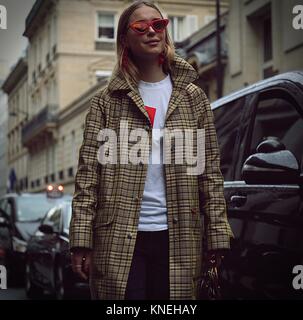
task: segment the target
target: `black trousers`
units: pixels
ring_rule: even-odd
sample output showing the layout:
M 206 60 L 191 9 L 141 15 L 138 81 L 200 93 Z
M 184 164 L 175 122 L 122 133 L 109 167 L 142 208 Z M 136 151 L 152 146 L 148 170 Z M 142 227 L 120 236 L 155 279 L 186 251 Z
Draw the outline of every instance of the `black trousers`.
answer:
M 162 231 L 138 231 L 134 253 L 128 280 L 125 296 L 125 300 L 169 300 L 169 245 L 168 230 Z

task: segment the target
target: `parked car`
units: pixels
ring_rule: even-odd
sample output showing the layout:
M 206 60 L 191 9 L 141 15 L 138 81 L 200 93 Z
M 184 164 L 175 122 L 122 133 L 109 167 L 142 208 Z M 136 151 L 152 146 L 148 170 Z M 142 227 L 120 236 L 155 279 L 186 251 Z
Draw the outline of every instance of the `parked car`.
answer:
M 64 199 L 71 199 L 71 195 L 63 195 L 63 189 L 58 190 L 59 187 L 53 185 L 44 193 L 23 193 L 19 194 L 15 193 L 11 193 L 7 194 L 0 199 L 0 264 L 5 265 L 7 269 L 9 285 L 16 284 L 20 284 L 24 279 L 25 263 L 24 256 L 27 246 L 27 242 L 30 237 L 38 227 L 46 212 Z
M 31 298 L 42 298 L 43 293 L 53 294 L 59 300 L 71 298 L 77 298 L 89 299 L 89 291 L 88 282 L 82 280 L 73 273 L 71 266 L 71 262 L 69 248 L 69 227 L 71 216 L 71 201 L 66 201 L 49 210 L 35 234 L 29 240 L 26 253 L 26 277 L 25 284 L 27 296 Z
M 232 249 L 227 255 L 221 269 L 221 275 L 225 299 L 303 299 L 303 291 L 293 288 L 293 280 L 296 275 L 292 272 L 296 265 L 303 265 L 303 96 L 303 71 L 295 71 L 279 75 L 259 82 L 229 95 L 212 103 L 221 156 L 221 167 L 225 182 L 224 187 L 229 219 L 235 238 L 232 242 Z

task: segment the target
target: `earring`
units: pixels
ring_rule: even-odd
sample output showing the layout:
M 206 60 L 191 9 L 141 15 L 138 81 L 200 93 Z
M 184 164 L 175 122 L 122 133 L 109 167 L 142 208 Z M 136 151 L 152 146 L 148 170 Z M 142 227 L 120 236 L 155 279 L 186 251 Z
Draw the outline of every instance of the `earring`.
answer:
M 127 47 L 125 47 L 123 52 L 122 61 L 122 66 L 125 68 L 127 68 L 128 64 L 128 51 Z
M 165 59 L 165 55 L 162 53 L 160 53 L 158 59 L 159 65 L 162 65 L 164 63 Z

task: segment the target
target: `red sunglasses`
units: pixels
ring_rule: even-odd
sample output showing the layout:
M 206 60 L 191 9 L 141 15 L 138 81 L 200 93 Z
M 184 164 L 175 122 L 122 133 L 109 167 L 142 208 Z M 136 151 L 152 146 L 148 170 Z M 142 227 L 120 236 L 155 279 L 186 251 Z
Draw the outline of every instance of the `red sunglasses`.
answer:
M 150 26 L 152 26 L 153 30 L 156 32 L 163 32 L 168 24 L 169 23 L 169 19 L 157 19 L 159 20 L 145 21 L 136 21 L 130 24 L 129 27 L 130 28 L 138 34 L 141 35 L 146 34 L 149 29 Z

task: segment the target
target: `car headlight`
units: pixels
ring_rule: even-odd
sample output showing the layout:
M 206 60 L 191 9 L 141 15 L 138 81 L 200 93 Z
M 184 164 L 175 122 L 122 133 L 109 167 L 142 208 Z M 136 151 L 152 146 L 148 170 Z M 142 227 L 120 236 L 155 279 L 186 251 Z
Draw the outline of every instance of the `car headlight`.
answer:
M 26 242 L 15 237 L 14 236 L 12 240 L 13 250 L 14 251 L 18 252 L 23 253 L 25 252 L 27 248 L 27 244 Z

